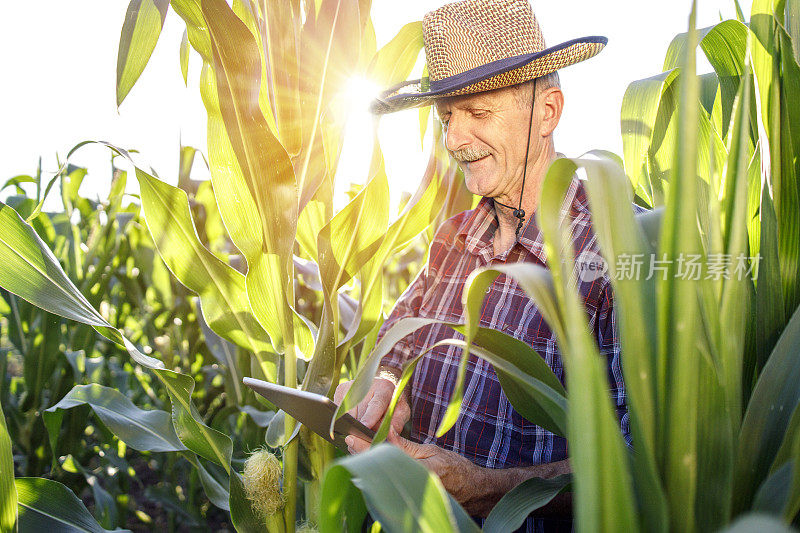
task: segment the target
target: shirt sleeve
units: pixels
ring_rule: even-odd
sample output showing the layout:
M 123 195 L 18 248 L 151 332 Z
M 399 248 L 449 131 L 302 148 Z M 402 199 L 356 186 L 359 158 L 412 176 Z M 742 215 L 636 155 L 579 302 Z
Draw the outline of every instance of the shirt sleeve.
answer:
M 597 320 L 597 340 L 601 355 L 606 356 L 609 382 L 611 387 L 610 392 L 612 400 L 615 404 L 617 415 L 626 444 L 630 447 L 632 443 L 629 415 L 626 402 L 626 394 L 623 377 L 620 344 L 614 304 L 614 297 L 610 281 L 607 280 L 606 285 L 602 291 Z
M 392 310 L 382 326 L 377 337 L 377 342 L 402 318 L 417 316 L 425 293 L 428 268 L 427 262 L 424 268 L 419 272 L 417 276 L 398 299 Z M 405 362 L 413 357 L 412 342 L 414 335 L 410 334 L 396 343 L 392 349 L 382 358 L 381 365 L 400 370 Z
M 377 337 L 378 342 L 401 319 L 409 317 L 420 317 L 424 298 L 430 287 L 436 282 L 442 259 L 447 254 L 452 241 L 463 219 L 470 212 L 463 212 L 445 221 L 437 230 L 428 250 L 428 257 L 424 266 L 410 285 L 398 299 L 394 307 L 382 326 Z M 381 365 L 400 370 L 407 361 L 418 355 L 419 349 L 414 341 L 432 326 L 425 326 L 401 339 L 382 359 Z

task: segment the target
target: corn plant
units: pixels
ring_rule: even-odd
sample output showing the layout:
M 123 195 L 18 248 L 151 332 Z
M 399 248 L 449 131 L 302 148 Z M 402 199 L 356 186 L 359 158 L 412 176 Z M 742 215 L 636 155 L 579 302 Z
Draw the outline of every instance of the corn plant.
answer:
M 577 529 L 584 531 L 699 531 L 721 529 L 734 522 L 733 530 L 784 531 L 797 522 L 800 509 L 800 388 L 800 327 L 798 249 L 800 245 L 797 104 L 800 100 L 798 3 L 755 0 L 749 25 L 740 18 L 696 31 L 692 12 L 689 32 L 677 36 L 669 47 L 663 73 L 630 85 L 623 104 L 624 173 L 616 157 L 598 152 L 579 159 L 557 159 L 546 175 L 537 219 L 545 237 L 549 269 L 523 263 L 473 272 L 464 289 L 465 324 L 447 324 L 464 336 L 448 341 L 492 363 L 511 403 L 528 419 L 569 438 Z M 323 487 L 323 531 L 335 531 L 356 521 L 367 510 L 391 531 L 475 529 L 430 473 L 412 470 L 410 460 L 379 445 L 363 456 L 345 459 L 330 470 Z M 592 339 L 574 283 L 576 265 L 559 208 L 576 169 L 584 169 L 594 225 L 615 292 L 634 451 L 625 447 L 609 397 L 604 364 Z M 530 363 L 539 356 L 517 341 L 476 327 L 485 287 L 500 274 L 512 276 L 537 304 L 555 333 L 564 356 L 568 395 L 559 390 L 549 370 Z M 511 530 L 562 488 L 545 479 L 528 482 L 544 500 L 516 489 L 499 502 L 484 526 L 489 531 Z M 363 397 L 381 358 L 396 341 L 432 320 L 410 318 L 397 323 L 365 364 L 339 411 L 343 412 Z M 392 471 L 409 470 L 389 487 L 372 482 L 392 461 Z M 699 44 L 715 71 L 698 77 L 695 72 L 695 50 Z M 657 274 L 630 271 L 632 258 L 661 261 Z M 638 216 L 624 206 L 633 201 L 656 209 Z M 417 361 L 406 364 L 395 401 Z M 686 276 L 688 257 L 696 258 L 697 274 Z M 717 263 L 727 257 L 730 263 L 722 272 Z M 418 494 L 431 495 L 424 506 Z M 375 443 L 387 434 L 383 426 Z
M 199 476 L 200 468 L 180 460 L 179 454 L 162 454 L 150 459 L 149 452 L 163 449 L 138 439 L 126 426 L 136 427 L 138 416 L 160 422 L 153 432 L 166 435 L 170 416 L 161 409 L 170 402 L 167 392 L 153 387 L 153 376 L 138 370 L 124 349 L 97 336 L 88 325 L 72 322 L 42 310 L 3 290 L 0 302 L 0 339 L 3 374 L 0 393 L 18 473 L 32 479 L 43 475 L 65 484 L 70 490 L 93 499 L 93 515 L 103 527 L 110 528 L 133 521 L 149 521 L 163 528 L 179 514 L 183 523 L 199 525 L 205 520 L 224 521 L 225 512 L 202 506 L 203 481 Z M 204 334 L 202 316 L 195 312 L 191 293 L 170 277 L 151 240 L 137 205 L 122 207 L 126 173 L 114 166 L 110 197 L 101 203 L 76 194 L 88 171 L 65 165 L 61 178 L 63 213 L 40 213 L 31 220 L 36 232 L 64 270 L 102 316 L 171 367 L 192 376 L 198 386 L 194 398 L 213 426 L 234 435 L 238 444 L 248 447 L 259 446 L 269 414 L 251 398 L 238 398 L 229 373 L 215 369 L 215 356 L 225 370 L 236 350 L 220 349 L 221 340 L 210 332 Z M 215 202 L 207 203 L 210 184 L 193 182 L 182 172 L 180 181 L 191 191 L 198 220 L 213 250 L 216 231 Z M 5 201 L 25 218 L 40 209 L 45 188 L 39 173 L 34 177 L 16 177 L 9 181 L 18 193 L 25 193 L 17 184 L 29 181 L 37 184 L 40 197 L 11 196 Z M 21 498 L 20 528 L 32 527 L 32 521 L 43 510 L 36 506 L 45 500 Z M 152 478 L 154 472 L 166 472 L 159 487 L 142 488 L 139 478 Z M 97 420 L 86 425 L 88 408 L 96 410 Z M 193 149 L 183 148 L 180 159 L 187 160 Z M 133 408 L 132 399 L 137 404 L 153 411 Z M 256 423 L 246 424 L 241 417 L 251 418 Z M 115 432 L 122 442 L 107 428 L 123 428 Z M 68 507 L 71 500 L 56 501 Z

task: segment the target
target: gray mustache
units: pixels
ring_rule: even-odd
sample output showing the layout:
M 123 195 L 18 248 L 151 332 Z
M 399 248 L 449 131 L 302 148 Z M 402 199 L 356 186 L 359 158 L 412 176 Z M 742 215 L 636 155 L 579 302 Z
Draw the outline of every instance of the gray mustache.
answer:
M 452 151 L 450 151 L 451 156 L 458 162 L 471 162 L 487 156 L 492 153 L 486 149 L 481 149 L 468 147 L 463 149 Z

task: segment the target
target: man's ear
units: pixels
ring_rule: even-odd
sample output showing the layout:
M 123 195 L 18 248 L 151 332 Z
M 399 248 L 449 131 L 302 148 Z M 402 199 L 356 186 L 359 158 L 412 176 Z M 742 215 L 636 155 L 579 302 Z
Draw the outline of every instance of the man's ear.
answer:
M 552 87 L 540 93 L 538 106 L 540 110 L 540 130 L 539 132 L 542 137 L 548 137 L 553 133 L 560 120 L 564 105 L 564 98 L 563 93 L 559 87 Z

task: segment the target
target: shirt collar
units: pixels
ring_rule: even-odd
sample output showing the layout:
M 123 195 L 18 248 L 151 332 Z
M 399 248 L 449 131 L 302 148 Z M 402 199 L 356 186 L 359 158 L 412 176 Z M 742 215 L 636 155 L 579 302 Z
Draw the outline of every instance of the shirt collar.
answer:
M 483 197 L 472 211 L 468 212 L 458 228 L 457 235 L 464 240 L 465 249 L 471 254 L 483 257 L 487 262 L 494 257 L 493 238 L 498 226 L 494 203 L 491 198 Z M 568 215 L 573 219 L 581 214 L 589 214 L 588 201 L 582 179 L 574 175 L 568 189 L 561 207 L 561 221 Z M 535 212 L 525 224 L 520 233 L 519 240 L 514 246 L 520 245 L 546 265 L 546 255 L 542 233 L 537 222 L 537 217 Z M 509 252 L 505 252 L 501 257 L 505 256 Z

